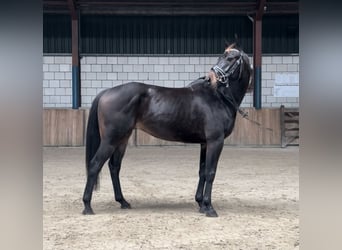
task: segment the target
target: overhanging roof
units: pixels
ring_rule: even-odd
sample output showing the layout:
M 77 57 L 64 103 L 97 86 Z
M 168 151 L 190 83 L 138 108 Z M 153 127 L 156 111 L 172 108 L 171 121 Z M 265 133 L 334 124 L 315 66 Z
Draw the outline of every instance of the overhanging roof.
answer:
M 279 0 L 253 0 L 232 1 L 222 0 L 214 0 L 210 1 L 206 0 L 146 0 L 88 0 L 43 0 L 43 9 L 44 13 L 56 13 L 75 14 L 75 11 L 79 11 L 83 14 L 104 14 L 127 15 L 252 15 L 260 13 L 262 11 L 264 15 L 271 14 L 275 15 L 288 14 L 298 14 L 298 0 L 294 1 L 288 0 L 283 1 Z

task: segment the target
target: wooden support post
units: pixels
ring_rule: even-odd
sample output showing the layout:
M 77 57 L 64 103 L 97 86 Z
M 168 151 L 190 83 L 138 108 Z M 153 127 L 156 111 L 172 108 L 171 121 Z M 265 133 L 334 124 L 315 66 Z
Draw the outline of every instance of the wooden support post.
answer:
M 78 31 L 79 26 L 78 19 L 72 19 L 72 107 L 73 109 L 77 109 L 81 106 L 80 97 L 80 76 L 79 57 L 79 38 L 78 33 L 79 35 L 79 29 Z
M 254 85 L 253 102 L 253 106 L 257 109 L 261 109 L 262 98 L 262 94 L 261 73 L 261 67 L 262 45 L 262 23 L 261 19 L 254 19 L 253 26 L 253 36 L 254 40 L 253 47 L 253 58 L 254 80 Z
M 266 0 L 258 0 L 257 3 L 257 8 L 253 24 L 253 58 L 254 80 L 254 87 L 253 104 L 254 108 L 259 109 L 261 109 L 262 99 L 262 83 L 261 79 L 262 79 L 261 75 L 262 71 L 261 67 L 262 63 L 262 18 L 265 8 L 265 6 Z
M 68 4 L 70 12 L 72 24 L 72 107 L 73 109 L 77 109 L 81 106 L 80 83 L 80 79 L 79 46 L 79 20 L 74 1 L 72 0 L 68 0 Z

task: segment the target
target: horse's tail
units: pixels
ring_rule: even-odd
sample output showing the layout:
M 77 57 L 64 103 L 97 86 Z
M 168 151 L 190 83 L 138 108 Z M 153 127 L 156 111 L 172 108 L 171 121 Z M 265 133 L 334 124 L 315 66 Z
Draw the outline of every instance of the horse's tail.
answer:
M 86 137 L 86 150 L 85 155 L 86 171 L 87 177 L 88 177 L 90 165 L 90 162 L 96 153 L 99 147 L 101 141 L 99 129 L 98 118 L 98 111 L 97 113 L 99 100 L 103 93 L 104 92 L 102 92 L 95 98 L 90 109 L 89 114 L 87 126 Z M 94 185 L 95 190 L 98 189 L 99 183 L 99 178 L 96 179 L 95 186 Z

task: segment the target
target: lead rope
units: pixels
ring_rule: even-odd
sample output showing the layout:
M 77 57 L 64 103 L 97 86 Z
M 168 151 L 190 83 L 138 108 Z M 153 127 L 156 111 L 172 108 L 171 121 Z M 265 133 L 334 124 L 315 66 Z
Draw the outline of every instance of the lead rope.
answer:
M 221 91 L 218 91 L 224 99 L 233 105 L 238 113 L 245 119 L 256 125 L 261 129 L 268 130 L 266 131 L 273 132 L 273 129 L 266 127 L 265 127 L 260 123 L 257 121 L 253 120 L 249 118 L 249 114 L 238 106 L 236 103 L 235 99 L 230 89 L 229 89 L 229 93 L 231 97 L 232 100 L 228 99 Z M 226 84 L 226 88 L 229 88 L 229 86 L 227 85 Z
M 266 127 L 265 127 L 260 123 L 256 121 L 249 118 L 248 113 L 243 110 L 240 108 L 238 108 L 238 113 L 244 118 L 252 123 L 257 125 L 262 129 L 267 130 L 271 132 L 273 132 L 273 129 Z

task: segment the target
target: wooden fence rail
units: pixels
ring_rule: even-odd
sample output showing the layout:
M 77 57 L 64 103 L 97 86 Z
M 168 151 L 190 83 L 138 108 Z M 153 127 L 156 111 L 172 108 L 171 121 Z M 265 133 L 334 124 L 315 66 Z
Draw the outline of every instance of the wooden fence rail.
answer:
M 281 127 L 281 146 L 284 147 L 291 145 L 299 145 L 299 109 L 297 108 L 286 108 L 282 105 L 280 108 L 281 122 L 280 121 Z

